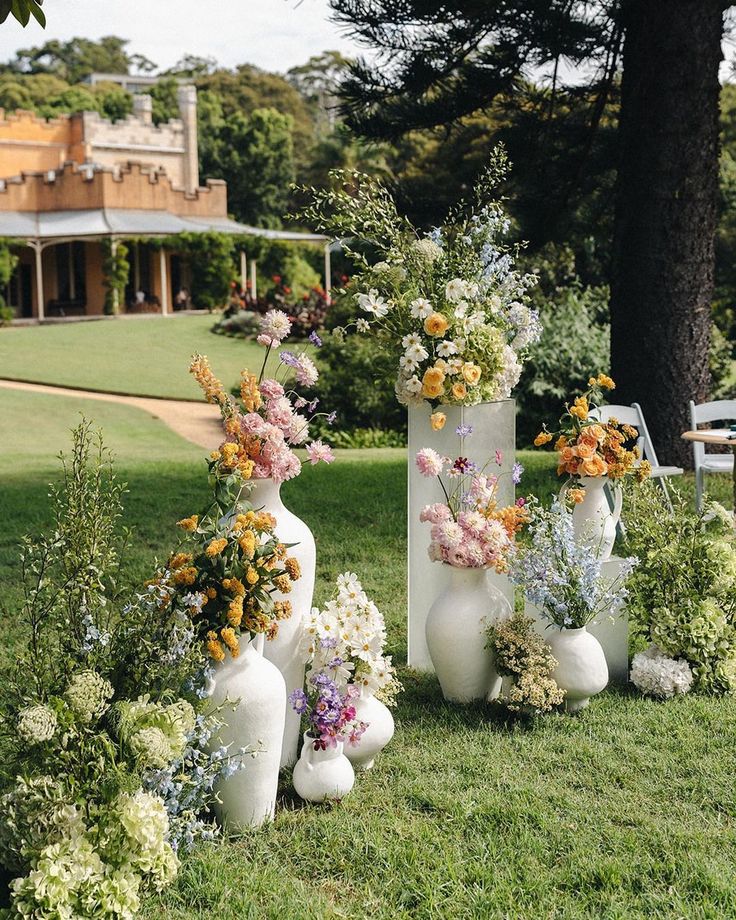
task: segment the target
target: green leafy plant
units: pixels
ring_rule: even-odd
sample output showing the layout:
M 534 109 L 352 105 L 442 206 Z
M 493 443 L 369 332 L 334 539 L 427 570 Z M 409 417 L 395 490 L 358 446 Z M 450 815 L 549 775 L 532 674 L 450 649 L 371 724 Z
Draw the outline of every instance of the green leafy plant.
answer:
M 32 16 L 43 29 L 46 25 L 46 19 L 42 9 L 43 0 L 0 0 L 0 23 L 4 23 L 11 14 L 24 28 L 27 24 Z
M 125 288 L 128 280 L 130 269 L 128 258 L 128 247 L 121 241 L 114 241 L 110 239 L 103 239 L 101 243 L 103 256 L 103 284 L 105 291 L 104 312 L 108 315 L 113 315 L 119 312 L 125 301 Z
M 643 487 L 627 490 L 627 546 L 641 561 L 629 579 L 629 622 L 635 631 L 657 645 L 666 656 L 687 660 L 693 670 L 695 690 L 724 693 L 736 690 L 736 545 L 731 514 L 716 503 L 705 503 L 701 513 L 694 512 L 689 501 L 675 487 L 670 487 L 671 511 L 660 489 L 654 483 L 645 483 Z

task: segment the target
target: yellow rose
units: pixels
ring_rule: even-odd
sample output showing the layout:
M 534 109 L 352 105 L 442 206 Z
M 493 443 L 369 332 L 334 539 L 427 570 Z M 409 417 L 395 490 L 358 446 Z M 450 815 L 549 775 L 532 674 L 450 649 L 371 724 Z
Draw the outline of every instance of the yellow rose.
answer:
M 463 400 L 467 395 L 467 390 L 466 386 L 462 383 L 455 383 L 452 387 L 451 391 L 454 398 L 458 400 Z
M 445 375 L 439 368 L 429 368 L 425 373 L 423 377 L 422 395 L 427 398 L 436 398 L 442 395 L 444 391 L 444 385 Z
M 584 460 L 580 463 L 579 472 L 581 476 L 596 477 L 606 475 L 608 471 L 608 465 L 604 459 L 597 454 L 590 459 Z
M 588 418 L 589 410 L 588 400 L 583 396 L 579 397 L 577 397 L 572 407 L 569 408 L 569 413 L 583 421 Z
M 603 388 L 611 390 L 615 388 L 615 383 L 612 378 L 604 374 L 599 374 L 597 379 L 597 383 Z
M 449 324 L 446 318 L 440 313 L 433 312 L 424 320 L 424 329 L 427 334 L 434 337 L 439 337 L 444 335 L 448 328 Z
M 468 384 L 472 386 L 477 385 L 481 375 L 481 369 L 476 365 L 468 362 L 462 365 L 462 373 L 463 377 Z
M 442 412 L 435 412 L 430 416 L 430 420 L 431 426 L 434 431 L 438 431 L 442 429 L 445 425 L 446 421 L 446 415 Z
M 541 431 L 535 438 L 533 444 L 537 447 L 542 446 L 548 443 L 552 440 L 552 435 L 547 432 Z

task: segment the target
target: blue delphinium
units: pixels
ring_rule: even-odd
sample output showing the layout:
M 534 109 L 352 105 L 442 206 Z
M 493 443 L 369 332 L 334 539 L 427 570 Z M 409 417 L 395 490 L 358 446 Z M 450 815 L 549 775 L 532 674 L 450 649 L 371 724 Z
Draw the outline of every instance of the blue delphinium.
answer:
M 623 561 L 615 578 L 609 579 L 603 575 L 602 563 L 592 546 L 576 539 L 573 527 L 572 513 L 556 499 L 550 509 L 537 508 L 530 526 L 531 544 L 519 552 L 512 563 L 510 576 L 513 583 L 523 587 L 526 597 L 553 624 L 561 628 L 581 628 L 601 616 L 615 617 L 621 613 L 628 594 L 624 582 L 639 560 L 632 557 Z

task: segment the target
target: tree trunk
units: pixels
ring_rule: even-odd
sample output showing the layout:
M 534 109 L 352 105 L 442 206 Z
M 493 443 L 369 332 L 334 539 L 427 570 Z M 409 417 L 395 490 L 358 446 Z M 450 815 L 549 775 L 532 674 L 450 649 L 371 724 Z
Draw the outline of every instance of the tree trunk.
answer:
M 679 437 L 690 427 L 688 400 L 705 401 L 709 385 L 708 359 L 713 285 L 718 176 L 719 71 L 724 8 L 730 4 L 712 0 L 631 0 L 624 7 L 624 42 L 619 165 L 611 293 L 612 373 L 617 385 L 612 402 L 641 402 L 660 462 L 692 465 L 691 447 Z

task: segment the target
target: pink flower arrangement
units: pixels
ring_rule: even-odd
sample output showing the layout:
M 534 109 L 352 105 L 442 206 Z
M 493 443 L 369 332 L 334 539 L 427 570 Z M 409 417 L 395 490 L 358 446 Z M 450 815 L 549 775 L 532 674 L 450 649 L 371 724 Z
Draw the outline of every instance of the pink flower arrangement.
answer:
M 499 477 L 495 475 L 488 476 L 466 457 L 450 458 L 441 456 L 431 448 L 424 448 L 416 454 L 416 464 L 421 474 L 428 478 L 438 478 L 446 502 L 429 504 L 420 512 L 420 521 L 431 524 L 429 555 L 433 561 L 440 561 L 456 567 L 473 568 L 491 567 L 500 572 L 506 571 L 516 548 L 516 535 L 528 518 L 524 498 L 511 505 L 500 507 L 497 500 Z M 517 463 L 512 474 L 515 484 L 521 475 L 521 469 Z M 497 451 L 493 460 L 500 466 L 503 460 Z
M 259 377 L 246 370 L 241 373 L 240 404 L 226 393 L 221 383 L 213 374 L 205 356 L 195 355 L 190 370 L 202 388 L 208 401 L 220 406 L 226 438 L 212 458 L 221 474 L 229 475 L 236 471 L 244 478 L 270 478 L 279 483 L 293 478 L 301 472 L 301 461 L 292 448 L 305 444 L 309 462 L 314 465 L 320 462 L 331 463 L 334 459 L 331 448 L 321 440 L 310 442 L 310 423 L 319 415 L 324 415 L 329 423 L 334 422 L 334 413 L 317 413 L 318 399 L 309 400 L 288 388 L 286 381 L 264 376 L 271 350 L 280 345 L 289 332 L 291 325 L 288 315 L 275 309 L 261 319 L 261 333 L 257 340 L 267 349 Z M 292 370 L 297 383 L 306 387 L 313 386 L 319 375 L 313 360 L 303 351 L 298 354 L 282 350 L 278 371 L 287 376 Z

